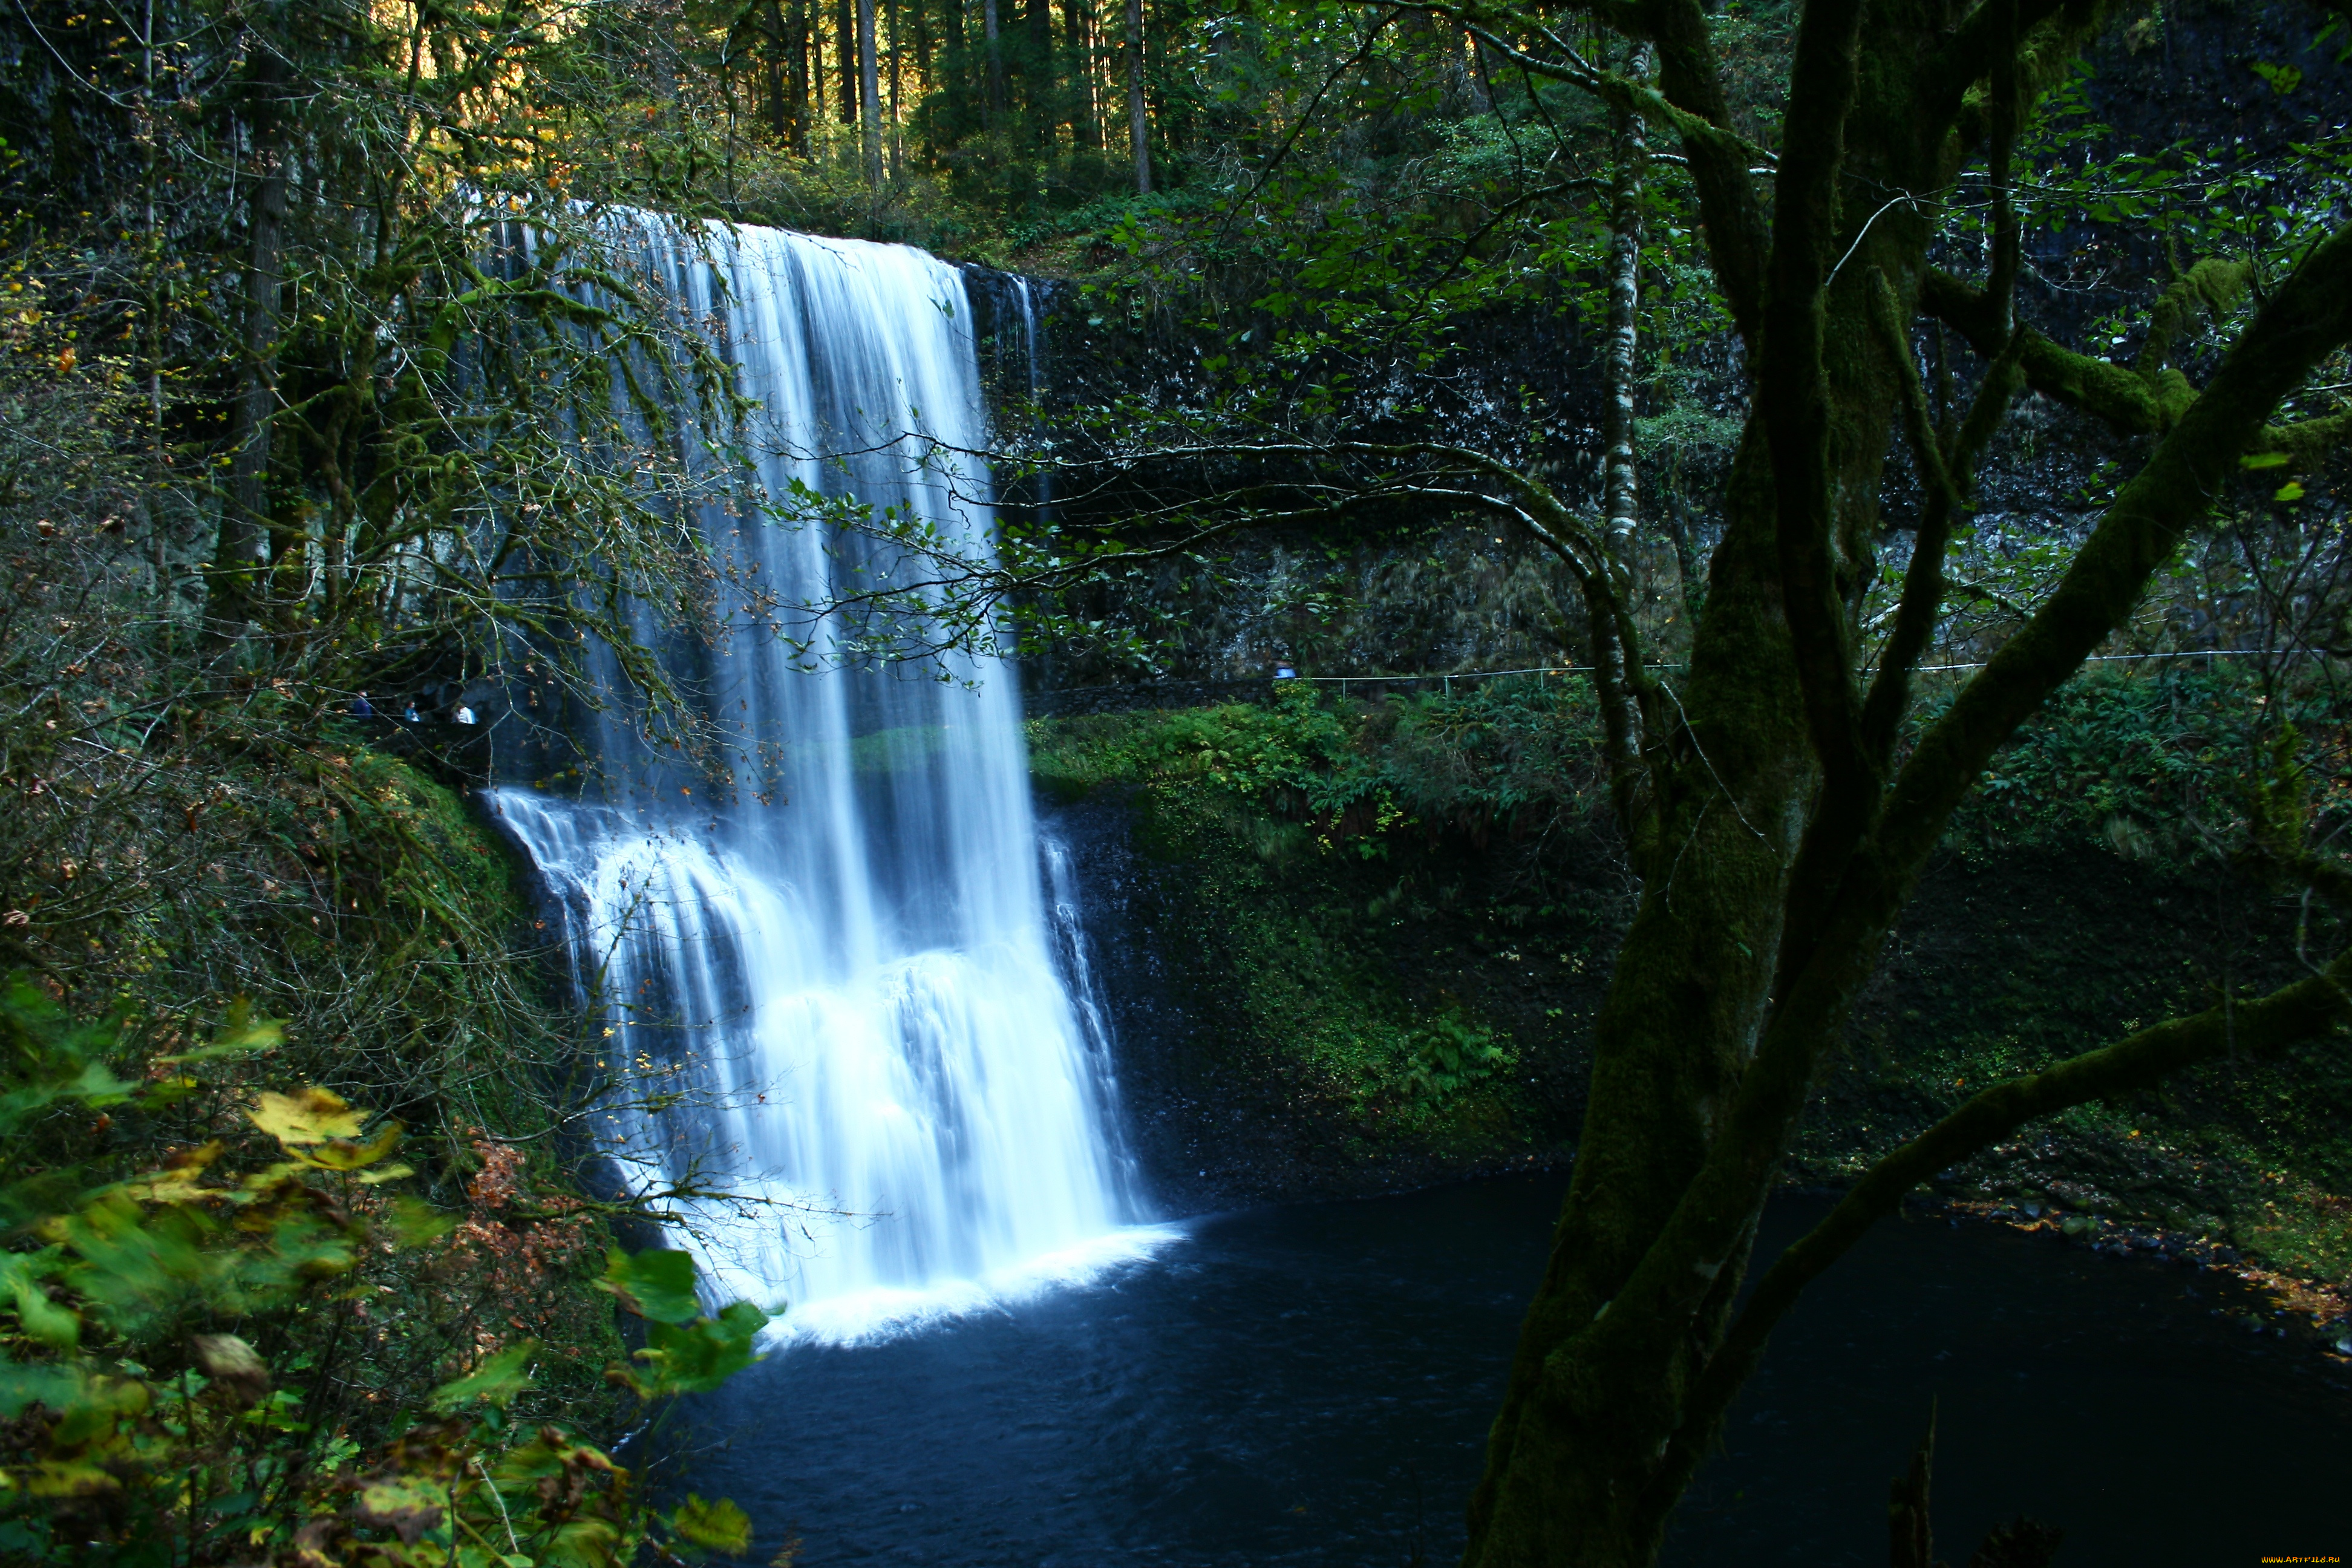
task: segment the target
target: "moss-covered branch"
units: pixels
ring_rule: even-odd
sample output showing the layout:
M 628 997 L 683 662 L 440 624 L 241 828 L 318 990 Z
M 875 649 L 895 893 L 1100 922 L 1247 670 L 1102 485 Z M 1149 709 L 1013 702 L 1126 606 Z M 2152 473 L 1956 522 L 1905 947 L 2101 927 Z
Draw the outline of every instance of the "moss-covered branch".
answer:
M 1717 60 L 1707 16 L 1696 0 L 1645 0 L 1642 3 L 1581 6 L 1622 36 L 1654 44 L 1660 71 L 1656 86 L 1598 68 L 1559 37 L 1547 21 L 1514 7 L 1475 3 L 1432 5 L 1426 9 L 1457 21 L 1500 58 L 1538 77 L 1570 83 L 1678 138 L 1700 202 L 1712 267 L 1742 339 L 1753 347 L 1762 320 L 1764 268 L 1769 247 L 1766 219 L 1750 172 L 1773 158 L 1736 133 Z M 1523 46 L 1521 40 L 1540 40 L 1542 47 Z
M 2252 267 L 2245 261 L 2209 258 L 2197 263 L 2165 289 L 2152 309 L 2149 327 L 2134 369 L 2153 386 L 2167 364 L 2183 331 L 2193 326 L 2201 313 L 2218 321 L 2242 300 L 2252 284 Z
M 2352 406 L 2336 414 L 2286 425 L 2266 425 L 2250 448 L 2253 454 L 2280 454 L 2287 458 L 2285 468 L 2305 472 L 2315 468 L 2352 442 Z
M 2320 362 L 2352 339 L 2352 228 L 2331 237 L 2259 314 L 2229 355 L 2206 395 L 2196 399 L 2135 479 L 2125 488 L 2043 607 L 1964 689 L 1944 719 L 1923 740 L 1893 790 L 1884 848 L 1905 887 L 1993 751 L 2118 626 L 2145 592 L 2148 579 L 2205 514 L 2270 415 Z
M 2186 402 L 2187 383 L 2169 387 L 2154 384 L 2129 367 L 2065 349 L 2032 327 L 2021 327 L 2016 333 L 2015 358 L 2032 390 L 2097 417 L 2121 435 L 2157 434 L 2176 421 Z M 1998 303 L 1991 295 L 1932 268 L 1924 278 L 1920 303 L 1926 312 L 1956 331 L 1988 361 L 1998 356 L 2009 343 Z
M 1805 8 L 1799 31 L 1775 203 L 1768 307 L 1757 375 L 1757 402 L 1769 440 L 1780 587 L 1809 727 L 1832 794 L 1860 788 L 1868 773 L 1855 727 L 1860 709 L 1832 542 L 1830 374 L 1826 360 L 1827 289 L 1838 232 L 1845 133 L 1858 86 L 1857 39 L 1864 14 L 1860 0 L 1822 0 Z

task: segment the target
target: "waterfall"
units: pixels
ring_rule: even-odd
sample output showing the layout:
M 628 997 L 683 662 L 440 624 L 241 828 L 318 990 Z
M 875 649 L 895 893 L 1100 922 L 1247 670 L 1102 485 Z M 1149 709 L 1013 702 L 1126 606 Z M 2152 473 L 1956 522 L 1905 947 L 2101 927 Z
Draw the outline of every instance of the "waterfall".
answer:
M 758 1300 L 805 1332 L 843 1339 L 1138 1255 L 1160 1235 L 1135 1226 L 1101 1011 L 1088 993 L 1066 866 L 1043 852 L 1031 808 L 1017 685 L 995 659 L 959 654 L 921 671 L 854 668 L 829 622 L 801 647 L 746 614 L 709 663 L 709 710 L 741 757 L 732 797 L 712 804 L 677 779 L 570 800 L 509 784 L 492 792 L 493 805 L 563 907 L 582 990 L 602 1005 L 616 1101 L 676 1096 L 660 1112 L 612 1110 L 602 1130 L 640 1190 L 698 1174 L 737 1196 L 688 1202 L 691 1239 L 715 1296 Z M 772 499 L 806 490 L 909 510 L 948 537 L 987 547 L 987 475 L 917 462 L 923 437 L 966 454 L 988 445 L 969 300 L 959 272 L 917 249 L 751 228 L 709 231 L 699 250 L 651 217 L 637 220 L 642 254 L 734 360 L 742 393 L 760 401 L 758 479 Z M 876 566 L 814 526 L 778 525 L 713 508 L 699 522 L 723 582 L 757 585 L 782 605 L 822 601 L 844 588 L 841 573 Z M 618 756 L 630 742 L 609 727 L 589 743 Z

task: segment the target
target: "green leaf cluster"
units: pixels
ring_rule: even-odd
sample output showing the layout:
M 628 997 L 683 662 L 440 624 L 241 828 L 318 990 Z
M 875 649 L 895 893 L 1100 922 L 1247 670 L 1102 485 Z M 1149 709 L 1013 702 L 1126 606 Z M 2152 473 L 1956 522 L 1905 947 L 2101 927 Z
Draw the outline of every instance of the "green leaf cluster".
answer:
M 1419 1098 L 1438 1100 L 1514 1066 L 1518 1055 L 1489 1027 L 1478 1026 L 1465 1019 L 1458 1008 L 1450 1008 L 1432 1020 L 1421 1030 L 1414 1054 L 1412 1086 Z
M 1365 701 L 1303 681 L 1277 688 L 1274 701 L 1032 724 L 1033 768 L 1048 786 L 1078 791 L 1104 782 L 1199 782 L 1303 828 L 1317 851 L 1381 858 L 1397 834 L 1526 829 L 1554 817 L 1580 817 L 1598 805 L 1598 720 L 1588 683 L 1565 673 L 1461 683 L 1461 693 L 1423 692 Z
M 383 1192 L 410 1173 L 393 1160 L 403 1129 L 317 1086 L 252 1094 L 233 1124 L 128 1178 L 110 1178 L 86 1162 L 55 1156 L 90 1119 L 157 1115 L 188 1095 L 190 1064 L 230 1062 L 276 1047 L 276 1026 L 237 1017 L 203 1047 L 172 1057 L 129 1060 L 121 1018 L 77 1023 L 38 984 L 19 974 L 0 989 L 0 1554 L 18 1563 L 185 1565 L 270 1559 L 305 1568 L 623 1568 L 648 1552 L 671 1559 L 747 1547 L 750 1521 L 727 1502 L 655 1508 L 635 1476 L 598 1447 L 551 1426 L 521 1430 L 509 1414 L 542 1356 L 529 1338 L 494 1349 L 402 1414 L 390 1441 L 370 1451 L 312 1421 L 286 1327 L 306 1314 L 352 1315 L 376 1288 L 351 1284 L 362 1254 L 414 1250 L 446 1227 L 424 1205 Z M 688 1254 L 661 1251 L 609 1258 L 606 1285 L 648 1321 L 648 1346 L 609 1375 L 646 1402 L 709 1389 L 749 1363 L 765 1314 L 743 1302 L 704 1317 Z
M 2301 765 L 2310 768 L 2317 794 L 2310 804 L 2316 832 L 2330 833 L 2344 817 L 2347 786 L 2343 700 L 2323 683 L 2271 683 L 2239 661 L 2217 661 L 2210 669 L 2193 663 L 2140 675 L 2092 675 L 2061 688 L 2000 752 L 1953 823 L 1952 835 L 1961 844 L 1998 842 L 2019 847 L 2098 846 L 2136 859 L 2181 869 L 2231 857 L 2246 848 L 2254 801 L 2248 783 L 2273 772 L 2273 752 L 2284 735 Z M 1920 722 L 1932 722 L 1946 698 L 1924 704 Z

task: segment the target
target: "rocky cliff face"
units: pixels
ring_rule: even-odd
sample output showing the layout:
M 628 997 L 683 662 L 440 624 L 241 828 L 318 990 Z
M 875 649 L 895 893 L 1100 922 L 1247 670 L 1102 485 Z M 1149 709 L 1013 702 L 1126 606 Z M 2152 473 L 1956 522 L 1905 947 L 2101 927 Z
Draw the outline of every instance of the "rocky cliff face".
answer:
M 2343 123 L 2352 100 L 2352 59 L 2343 29 L 2322 40 L 2328 14 L 2301 0 L 2246 5 L 2186 0 L 2110 28 L 2055 102 L 2043 164 L 2060 172 L 2131 153 L 2106 189 L 2051 196 L 2054 205 L 2139 202 L 2152 216 L 2130 246 L 2087 224 L 2056 222 L 2029 234 L 2023 310 L 2047 334 L 2129 365 L 2137 353 L 2148 305 L 2176 271 L 2200 259 L 2197 245 L 2158 239 L 2174 217 L 2228 208 L 2253 226 L 2310 196 L 2310 166 L 2290 152 Z M 1277 661 L 1317 675 L 1457 671 L 1567 662 L 1576 597 L 1540 552 L 1479 521 L 1433 512 L 1391 514 L 1317 533 L 1265 533 L 1220 543 L 1214 561 L 1172 561 L 1074 599 L 1069 608 L 1159 647 L 1148 667 L 1078 640 L 1033 659 L 1027 677 L 1038 690 L 1153 679 L 1236 679 L 1266 674 Z M 1007 407 L 1035 395 L 1040 429 L 1066 454 L 1087 447 L 1078 411 L 1129 396 L 1158 408 L 1200 407 L 1211 389 L 1202 361 L 1228 345 L 1185 326 L 1183 310 L 1166 301 L 1122 314 L 1117 292 L 1087 292 L 1085 280 L 1029 280 L 1027 331 L 1012 281 L 975 272 L 974 294 Z M 1405 431 L 1373 388 L 1351 416 L 1360 433 L 1433 436 L 1519 457 L 1538 451 L 1552 482 L 1572 500 L 1597 500 L 1600 449 L 1596 358 L 1568 310 L 1496 310 L 1462 322 L 1455 355 L 1409 399 L 1427 407 Z M 1643 394 L 1644 566 L 1654 647 L 1670 659 L 1679 646 L 1685 567 L 1702 565 L 1714 536 L 1707 493 L 1727 463 L 1743 408 L 1732 344 L 1677 345 L 1675 372 Z M 2083 417 L 2033 397 L 2022 403 L 1988 464 L 1964 575 L 1999 590 L 2014 563 L 2042 541 L 2074 538 L 2105 501 L 2116 437 Z M 1150 470 L 1056 505 L 1074 522 L 1112 517 L 1212 477 Z M 1916 504 L 1900 441 L 1891 429 L 1885 569 L 1900 570 Z M 1990 612 L 1955 632 L 1953 658 L 1972 658 L 2008 634 L 2014 617 Z M 1966 396 L 1973 356 L 1922 327 L 1916 349 L 1930 368 L 1948 363 Z M 2198 587 L 2183 587 L 2177 619 L 2200 635 L 2216 630 Z M 1982 257 L 1953 253 L 1942 264 L 1967 278 L 1982 273 Z M 1015 507 L 1040 500 L 1016 488 Z
M 1155 1202 L 1171 1215 L 1313 1197 L 1361 1195 L 1563 1159 L 1581 1105 L 1584 1058 L 1566 1010 L 1589 1018 L 1601 969 L 1537 977 L 1534 971 L 1576 962 L 1571 920 L 1545 918 L 1540 933 L 1502 919 L 1471 883 L 1490 881 L 1503 863 L 1460 862 L 1463 881 L 1414 921 L 1391 916 L 1412 900 L 1367 914 L 1412 873 L 1391 865 L 1270 868 L 1254 847 L 1119 790 L 1104 790 L 1053 808 L 1045 830 L 1068 845 L 1081 879 L 1088 933 L 1111 1010 L 1128 1134 Z M 1518 1047 L 1511 1068 L 1437 1102 L 1363 1090 L 1341 1054 L 1350 1046 L 1371 1052 L 1468 996 L 1483 1026 L 1499 1020 Z

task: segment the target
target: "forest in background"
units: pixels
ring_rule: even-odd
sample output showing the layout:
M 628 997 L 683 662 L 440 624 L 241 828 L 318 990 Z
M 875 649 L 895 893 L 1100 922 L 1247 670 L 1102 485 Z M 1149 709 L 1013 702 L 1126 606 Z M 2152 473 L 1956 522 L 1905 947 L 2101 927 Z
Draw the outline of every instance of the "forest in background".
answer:
M 706 740 L 636 613 L 693 636 L 724 590 L 675 523 L 682 505 L 730 496 L 726 370 L 598 217 L 616 205 L 913 243 L 1051 280 L 1049 375 L 999 400 L 1007 550 L 946 618 L 1025 606 L 1024 647 L 1056 686 L 1264 671 L 1376 674 L 1589 661 L 1597 622 L 1572 569 L 1431 474 L 1363 449 L 1432 432 L 1623 531 L 1634 642 L 1661 662 L 1687 658 L 1748 402 L 1734 307 L 1707 265 L 1690 157 L 1609 100 L 1529 68 L 1553 44 L 1632 79 L 1657 66 L 1588 14 L 1142 3 L 322 4 L 144 1 L 118 7 L 28 4 L 0 21 L 0 784 L 17 797 L 1 829 L 0 959 L 24 977 L 10 1005 L 5 1550 L 56 1560 L 354 1562 L 624 1559 L 649 1536 L 685 1554 L 742 1538 L 724 1504 L 660 1511 L 592 1445 L 749 1357 L 749 1335 L 607 1247 L 639 1208 L 579 1184 L 580 1120 L 610 1096 L 661 1093 L 581 1053 L 573 998 L 507 849 L 467 808 L 479 769 L 446 728 L 421 750 L 350 715 L 362 691 L 427 712 L 543 680 L 691 750 Z M 2344 199 L 2344 34 L 2324 7 L 2120 13 L 2054 70 L 2006 191 L 1979 161 L 1937 253 L 1957 268 L 2017 246 L 2036 396 L 1985 451 L 1936 658 L 1982 659 L 2042 605 L 2101 509 Z M 2110 654 L 2254 648 L 2243 679 L 2165 686 L 2164 742 L 2105 720 L 2022 797 L 2133 863 L 2209 882 L 2258 850 L 2280 789 L 2323 850 L 2340 825 L 2343 376 L 2301 389 L 2215 527 L 2172 557 Z M 1356 811 L 1395 839 L 1558 795 L 1558 777 L 1486 801 L 1433 736 L 1483 721 L 1444 710 L 1311 721 L 1234 801 L 1168 781 L 1269 736 L 1233 715 L 1045 744 L 1045 775 L 1149 787 L 1209 863 L 1256 877 Z M 1475 1095 L 1511 1049 L 1471 1002 L 1372 1017 L 1313 964 L 1276 976 L 1337 1100 L 1423 1109 Z M 1799 9 L 1758 4 L 1709 13 L 1728 128 L 1772 149 Z M 1894 440 L 1882 572 L 1858 614 L 1883 636 L 1937 479 Z M 1938 427 L 1969 409 L 1974 297 L 1951 297 L 1913 340 Z M 2338 1266 L 2336 1154 L 2303 1148 L 2282 1262 Z M 2072 821 L 2086 786 L 2142 763 L 2162 789 Z M 2334 916 L 2292 892 L 2296 948 L 2325 947 Z M 626 692 L 599 689 L 579 650 L 620 649 Z M 1365 892 L 1375 922 L 1422 896 L 1400 876 Z M 2159 992 L 2186 1009 L 2216 994 L 2205 975 Z M 1587 809 L 1609 781 L 1562 764 Z M 534 1434 L 560 1412 L 593 1441 Z

